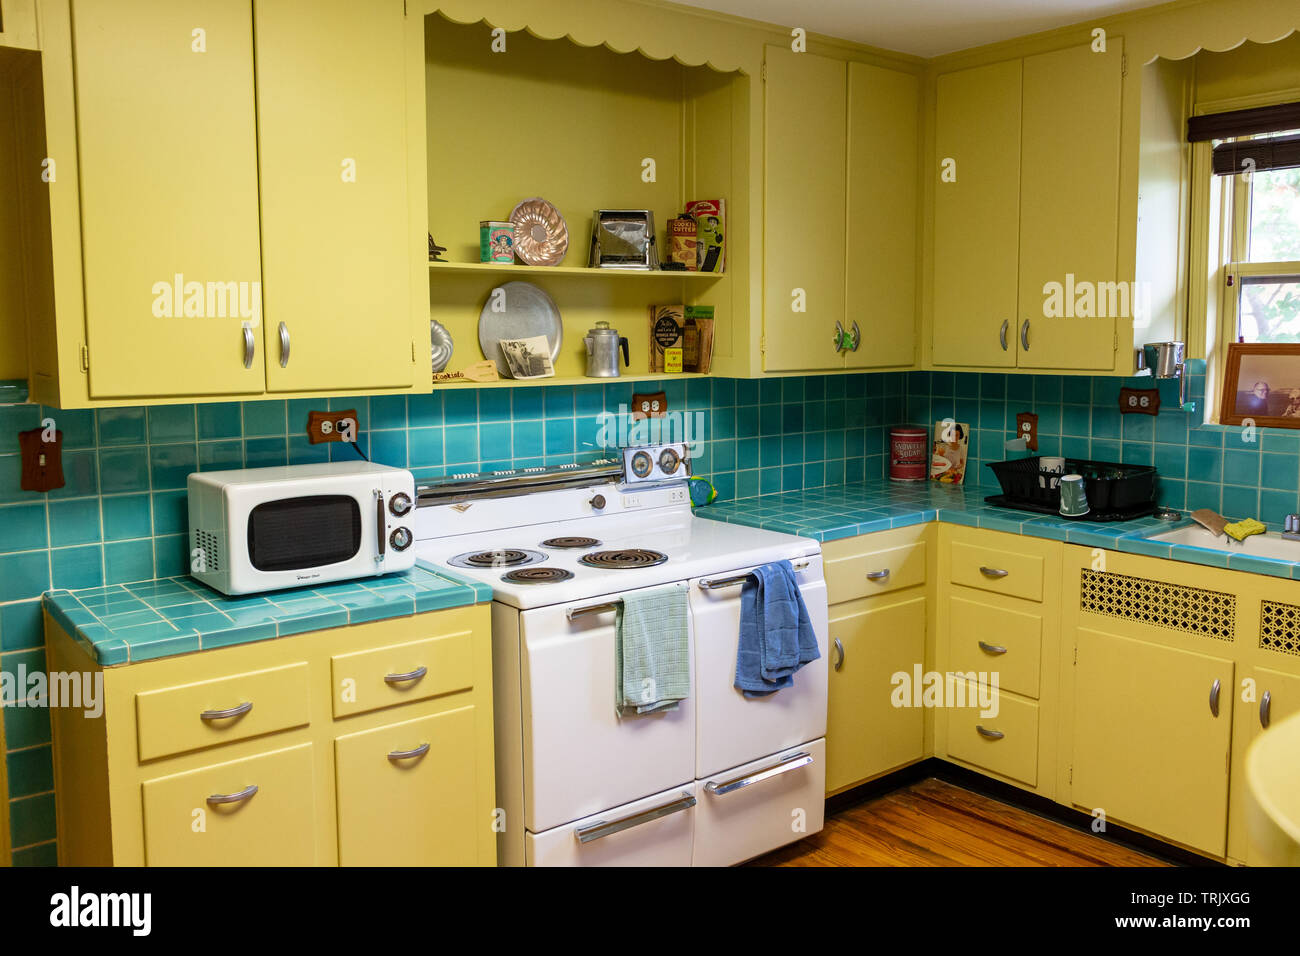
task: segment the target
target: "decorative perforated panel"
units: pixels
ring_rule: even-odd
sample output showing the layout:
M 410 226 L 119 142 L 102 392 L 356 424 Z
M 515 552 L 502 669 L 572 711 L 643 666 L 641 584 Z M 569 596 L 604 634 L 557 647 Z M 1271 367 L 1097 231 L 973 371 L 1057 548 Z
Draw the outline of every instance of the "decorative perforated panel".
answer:
M 1261 601 L 1260 648 L 1300 656 L 1300 606 L 1270 601 Z
M 1234 641 L 1236 598 L 1231 594 L 1109 572 L 1099 572 L 1081 568 L 1081 607 L 1084 611 L 1227 641 Z

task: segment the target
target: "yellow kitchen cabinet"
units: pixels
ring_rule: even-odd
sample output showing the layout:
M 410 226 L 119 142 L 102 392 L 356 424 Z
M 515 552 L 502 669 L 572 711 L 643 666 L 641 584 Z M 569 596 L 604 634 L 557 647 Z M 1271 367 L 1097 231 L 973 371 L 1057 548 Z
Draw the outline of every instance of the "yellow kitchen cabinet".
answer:
M 485 718 L 474 706 L 469 706 L 342 736 L 335 741 L 339 853 L 340 865 L 466 866 L 476 863 L 479 831 L 491 823 L 483 818 L 477 798 L 479 766 L 475 730 L 476 720 Z
M 1083 45 L 943 74 L 937 77 L 932 340 L 932 362 L 937 366 L 1110 371 L 1116 365 L 1117 310 L 1130 296 L 1116 287 L 1123 38 L 1110 36 L 1104 53 Z
M 31 50 L 39 50 L 36 8 L 36 0 L 0 0 L 0 46 Z
M 1073 633 L 1075 697 L 1071 800 L 1075 805 L 1095 814 L 1100 810 L 1108 820 L 1153 831 L 1170 840 L 1216 856 L 1225 854 L 1228 804 L 1228 765 L 1232 720 L 1233 661 L 1223 656 L 1140 640 L 1092 627 L 1080 627 Z
M 764 127 L 763 362 L 765 371 L 797 371 L 843 368 L 838 329 L 843 329 L 845 316 L 844 230 L 846 203 L 846 139 L 847 69 L 845 61 L 805 52 L 796 54 L 787 46 L 767 45 L 765 52 Z
M 911 694 L 899 689 L 902 674 L 910 687 L 918 669 L 925 671 L 932 625 L 932 594 L 935 525 L 923 524 L 827 542 L 822 548 L 829 607 L 829 635 L 832 645 L 829 677 L 826 792 L 836 793 L 927 756 L 927 719 L 925 709 L 915 705 Z
M 253 81 L 253 10 L 247 0 L 73 0 L 71 25 L 76 84 L 76 158 L 54 153 L 63 177 L 80 173 L 80 220 L 91 399 L 259 394 L 266 382 L 260 358 L 261 318 L 255 307 L 260 288 L 257 151 Z
M 1016 333 L 1019 233 L 1021 104 L 1021 61 L 1015 60 L 940 75 L 936 83 L 936 151 L 934 159 L 934 200 L 932 362 L 937 366 L 1015 367 L 1016 363 Z
M 917 231 L 919 217 L 916 170 L 919 108 L 919 79 L 914 75 L 858 62 L 848 63 L 847 205 L 844 249 L 846 290 L 844 323 L 852 342 L 844 352 L 844 368 L 857 369 L 910 366 L 916 361 L 916 287 L 918 268 Z
M 1233 758 L 1229 817 L 1228 856 L 1256 866 L 1260 861 L 1254 859 L 1247 833 L 1249 815 L 1245 758 L 1251 744 L 1271 729 L 1300 712 L 1300 658 L 1290 672 L 1267 667 L 1242 667 L 1238 680 L 1234 718 Z
M 102 669 L 47 613 L 45 623 L 49 669 L 103 677 L 102 717 L 65 707 L 51 711 L 60 864 L 69 865 L 495 865 L 496 852 L 492 818 L 495 801 L 489 608 L 477 605 L 336 628 Z M 396 661 L 393 648 L 403 648 L 399 661 L 422 674 L 404 679 L 410 692 L 359 710 L 335 711 L 334 700 L 351 698 L 377 661 Z
M 906 706 L 895 706 L 896 674 L 904 674 L 910 683 L 917 665 L 924 669 L 927 599 L 923 589 L 914 589 L 897 598 L 875 598 L 831 606 L 828 632 L 832 645 L 827 726 L 827 793 L 833 793 L 923 757 L 925 710 L 907 699 Z
M 376 0 L 360 8 L 347 0 L 256 0 L 254 6 L 257 112 L 257 165 L 261 194 L 261 229 L 264 309 L 263 348 L 268 392 L 297 392 L 323 388 L 357 390 L 411 386 L 415 373 L 409 251 L 403 0 Z

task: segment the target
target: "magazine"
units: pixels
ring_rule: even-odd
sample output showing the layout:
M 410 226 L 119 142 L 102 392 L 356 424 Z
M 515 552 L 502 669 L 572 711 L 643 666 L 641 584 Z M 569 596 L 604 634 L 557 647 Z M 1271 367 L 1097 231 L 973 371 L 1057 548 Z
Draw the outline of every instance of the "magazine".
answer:
M 931 459 L 930 476 L 931 480 L 950 484 L 963 484 L 967 466 L 968 451 L 970 428 L 968 424 L 956 422 L 950 418 L 935 423 L 933 450 Z

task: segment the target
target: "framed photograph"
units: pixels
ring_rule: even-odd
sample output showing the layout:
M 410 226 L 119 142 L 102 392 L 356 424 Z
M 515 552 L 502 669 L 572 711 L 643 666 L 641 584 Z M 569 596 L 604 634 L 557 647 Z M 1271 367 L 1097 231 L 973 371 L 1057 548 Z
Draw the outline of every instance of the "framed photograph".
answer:
M 1300 429 L 1300 344 L 1279 343 L 1255 344 L 1234 343 L 1229 345 L 1225 368 L 1220 417 L 1220 424 L 1241 425 L 1249 418 L 1256 426 Z

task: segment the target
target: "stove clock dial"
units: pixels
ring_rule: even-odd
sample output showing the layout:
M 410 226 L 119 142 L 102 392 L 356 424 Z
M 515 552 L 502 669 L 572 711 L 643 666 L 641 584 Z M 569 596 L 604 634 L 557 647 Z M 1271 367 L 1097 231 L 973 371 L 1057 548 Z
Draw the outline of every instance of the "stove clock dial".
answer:
M 653 462 L 651 457 L 646 451 L 638 451 L 633 455 L 630 465 L 632 471 L 635 476 L 639 478 L 644 478 L 649 475 L 653 466 Z
M 659 459 L 659 466 L 662 472 L 667 475 L 671 475 L 675 473 L 679 465 L 681 460 L 676 451 L 670 448 L 666 448 L 661 453 Z

